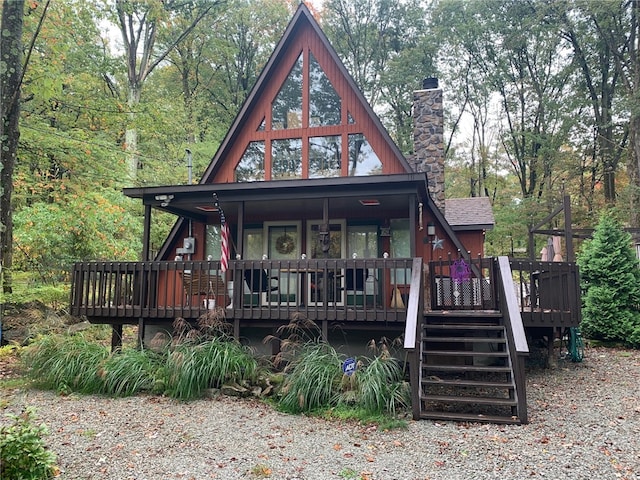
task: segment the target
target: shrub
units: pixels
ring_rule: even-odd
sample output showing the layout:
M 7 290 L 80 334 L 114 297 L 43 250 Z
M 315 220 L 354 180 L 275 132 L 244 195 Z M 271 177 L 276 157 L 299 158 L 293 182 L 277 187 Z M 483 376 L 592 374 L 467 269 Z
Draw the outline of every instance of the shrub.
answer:
M 593 239 L 585 244 L 578 258 L 583 292 L 583 319 L 581 327 L 586 337 L 599 340 L 624 342 L 633 346 L 640 346 L 640 310 L 640 269 L 632 247 L 630 235 L 624 232 L 609 211 L 601 219 L 594 233 Z
M 55 461 L 55 455 L 47 449 L 42 438 L 48 431 L 45 425 L 35 425 L 35 412 L 33 408 L 28 408 L 20 415 L 7 415 L 14 423 L 0 428 L 0 478 L 16 480 L 38 480 L 52 478 L 56 472 Z

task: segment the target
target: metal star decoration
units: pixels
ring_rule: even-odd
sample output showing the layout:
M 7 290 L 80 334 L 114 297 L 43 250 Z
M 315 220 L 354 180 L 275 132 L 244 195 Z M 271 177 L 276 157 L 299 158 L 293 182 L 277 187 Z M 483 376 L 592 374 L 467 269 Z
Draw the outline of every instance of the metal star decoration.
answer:
M 444 239 L 439 239 L 438 236 L 435 236 L 433 241 L 432 242 L 432 250 L 434 251 L 437 249 L 444 249 Z

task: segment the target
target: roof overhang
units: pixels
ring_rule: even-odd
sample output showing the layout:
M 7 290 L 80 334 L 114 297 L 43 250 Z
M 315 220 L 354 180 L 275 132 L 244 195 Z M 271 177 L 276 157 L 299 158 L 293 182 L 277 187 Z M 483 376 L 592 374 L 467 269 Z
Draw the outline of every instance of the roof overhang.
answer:
M 254 209 L 259 208 L 272 209 L 294 202 L 301 206 L 308 202 L 330 198 L 334 207 L 341 203 L 348 208 L 390 208 L 407 206 L 407 195 L 415 195 L 424 201 L 428 198 L 427 177 L 425 173 L 401 173 L 401 174 L 353 177 L 346 177 L 237 183 L 180 185 L 126 188 L 122 191 L 128 197 L 142 200 L 144 205 L 182 217 L 203 221 L 210 215 L 216 212 L 216 203 L 221 204 L 227 213 L 233 205 L 242 202 L 252 204 Z M 362 200 L 378 199 L 379 205 L 373 207 Z
M 452 230 L 457 232 L 464 231 L 492 230 L 494 228 L 494 224 L 470 224 L 468 225 L 465 224 L 461 225 L 451 225 Z

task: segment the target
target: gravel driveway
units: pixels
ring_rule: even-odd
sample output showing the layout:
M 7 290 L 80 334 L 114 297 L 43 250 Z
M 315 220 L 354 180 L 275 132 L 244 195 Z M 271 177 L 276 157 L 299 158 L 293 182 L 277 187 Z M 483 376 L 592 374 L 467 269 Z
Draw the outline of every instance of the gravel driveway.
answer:
M 47 424 L 51 432 L 46 441 L 57 455 L 62 479 L 158 480 L 163 479 L 247 479 L 257 478 L 314 480 L 343 479 L 375 480 L 502 479 L 546 478 L 553 479 L 640 479 L 640 351 L 592 348 L 587 350 L 583 364 L 562 363 L 554 370 L 534 370 L 528 375 L 529 425 L 512 426 L 424 421 L 409 421 L 406 429 L 379 432 L 375 427 L 282 414 L 257 401 L 222 397 L 186 403 L 155 396 L 115 399 L 90 396 L 58 396 L 50 392 L 16 390 L 0 392 L 9 404 L 5 411 L 16 412 L 26 405 L 36 406 L 39 420 Z

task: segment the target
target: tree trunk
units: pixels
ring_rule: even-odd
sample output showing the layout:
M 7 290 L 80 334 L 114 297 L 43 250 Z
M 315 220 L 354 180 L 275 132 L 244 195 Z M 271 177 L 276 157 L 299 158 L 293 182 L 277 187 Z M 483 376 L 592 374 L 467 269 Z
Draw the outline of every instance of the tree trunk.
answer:
M 630 226 L 636 228 L 640 226 L 640 115 L 633 114 L 630 120 L 630 128 L 631 150 L 627 165 L 627 170 L 631 189 L 630 190 L 629 220 Z
M 2 169 L 0 177 L 1 196 L 0 201 L 0 238 L 2 282 L 2 288 L 5 293 L 12 293 L 12 281 L 13 223 L 12 210 L 13 174 L 17 156 L 18 143 L 20 135 L 19 128 L 20 100 L 20 86 L 22 78 L 22 39 L 24 0 L 4 0 L 2 10 L 0 45 L 1 60 L 8 68 L 2 70 L 0 74 L 0 157 L 2 161 Z
M 138 145 L 137 129 L 135 125 L 136 117 L 135 112 L 140 102 L 141 90 L 139 86 L 135 84 L 130 84 L 128 94 L 128 104 L 129 110 L 127 127 L 125 131 L 125 148 L 127 155 L 127 160 L 130 180 L 135 182 L 139 165 Z

